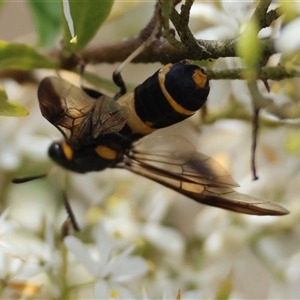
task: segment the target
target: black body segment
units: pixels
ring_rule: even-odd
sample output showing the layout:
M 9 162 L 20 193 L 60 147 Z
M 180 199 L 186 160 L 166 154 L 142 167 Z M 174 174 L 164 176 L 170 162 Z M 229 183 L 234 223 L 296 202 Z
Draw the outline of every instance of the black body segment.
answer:
M 70 146 L 65 142 L 55 142 L 50 145 L 48 152 L 48 156 L 52 159 L 58 164 L 67 169 L 79 173 L 83 173 L 95 171 L 100 171 L 113 166 L 116 160 L 122 158 L 121 153 L 117 153 L 114 149 L 112 149 L 107 146 L 102 145 L 87 147 L 74 151 L 74 149 L 69 148 Z M 111 153 L 115 153 L 115 155 L 109 157 L 105 154 L 107 153 L 106 148 Z
M 204 72 L 200 67 L 193 65 L 178 63 L 173 65 L 169 64 L 162 68 L 135 89 L 134 94 L 134 104 L 135 112 L 143 122 L 153 129 L 163 128 L 179 122 L 191 116 L 195 111 L 199 110 L 206 100 L 209 92 L 209 88 L 208 81 Z M 199 72 L 204 80 L 200 83 L 195 81 L 194 78 Z
M 195 112 L 200 109 L 205 102 L 209 93 L 209 86 L 207 77 L 204 71 L 199 67 L 194 65 L 186 64 L 173 64 L 170 69 L 165 75 L 164 81 L 164 85 L 166 90 L 175 101 L 185 109 L 191 111 Z M 161 69 L 160 76 L 162 77 L 164 73 L 165 67 Z

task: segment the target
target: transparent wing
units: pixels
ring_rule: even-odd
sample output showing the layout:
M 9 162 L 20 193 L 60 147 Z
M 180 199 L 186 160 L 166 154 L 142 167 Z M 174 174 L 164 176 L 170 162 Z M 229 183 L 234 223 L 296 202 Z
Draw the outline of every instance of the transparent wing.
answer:
M 255 197 L 236 192 L 233 188 L 238 186 L 225 169 L 221 165 L 211 158 L 203 154 L 196 152 L 191 144 L 185 140 L 179 137 L 161 137 L 153 138 L 147 137 L 134 145 L 134 146 L 124 161 L 126 169 L 155 181 L 201 203 L 241 213 L 257 215 L 284 215 L 289 213 L 289 211 L 277 204 Z
M 38 98 L 41 111 L 43 116 L 52 124 L 59 129 L 67 140 L 79 142 L 83 140 L 95 138 L 102 134 L 106 134 L 118 131 L 122 129 L 126 122 L 125 113 L 123 109 L 112 99 L 104 95 L 94 92 L 100 97 L 96 98 L 90 97 L 84 90 L 60 78 L 54 77 L 47 77 L 41 81 L 38 90 Z

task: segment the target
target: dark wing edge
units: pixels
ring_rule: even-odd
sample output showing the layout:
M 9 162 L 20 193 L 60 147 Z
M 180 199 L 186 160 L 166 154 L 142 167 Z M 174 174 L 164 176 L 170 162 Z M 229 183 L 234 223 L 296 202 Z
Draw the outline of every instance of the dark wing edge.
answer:
M 93 108 L 95 104 L 95 100 L 85 94 L 83 90 L 67 81 L 57 77 L 51 76 L 43 79 L 40 83 L 38 89 L 38 99 L 41 112 L 44 117 L 61 132 L 66 140 L 78 139 L 78 132 L 81 124 L 90 122 L 86 121 L 90 118 L 89 113 Z
M 98 98 L 93 98 L 82 89 L 61 78 L 53 77 L 45 77 L 40 83 L 38 89 L 38 98 L 41 112 L 43 116 L 63 134 L 64 138 L 70 141 L 85 142 L 87 138 L 94 139 L 101 135 L 120 131 L 124 126 L 127 120 L 125 109 L 116 103 L 116 101 L 109 97 L 94 91 L 94 96 Z
M 170 169 L 174 170 L 173 167 L 178 157 L 174 157 L 174 162 L 171 164 L 172 155 L 165 156 L 168 163 L 163 162 L 161 168 L 157 162 L 151 165 L 151 160 L 145 160 L 132 152 L 129 156 L 124 159 L 124 168 L 132 172 L 145 177 L 176 191 L 200 203 L 240 213 L 255 215 L 270 215 L 274 216 L 285 215 L 290 212 L 281 206 L 272 202 L 256 197 L 237 192 L 231 188 L 235 185 L 230 183 L 230 176 L 226 174 L 224 182 L 221 182 L 223 178 L 217 175 L 214 179 L 207 179 L 205 174 L 198 173 L 194 170 L 193 176 L 186 176 L 184 170 L 185 165 L 190 170 L 189 161 L 182 165 L 182 172 L 178 173 L 170 172 L 167 167 L 169 163 Z M 218 163 L 211 158 L 209 158 L 213 164 L 213 169 L 208 171 L 209 175 L 216 170 Z M 196 164 L 201 167 L 203 161 L 199 160 Z M 148 156 L 154 158 L 156 154 L 152 153 Z M 220 166 L 222 175 L 225 170 Z M 205 165 L 205 171 L 209 167 Z M 196 152 L 200 157 L 200 153 Z
M 219 194 L 215 193 L 205 189 L 204 195 L 204 199 L 198 202 L 212 206 L 218 207 L 229 210 L 241 213 L 253 215 L 264 215 L 277 216 L 289 214 L 290 212 L 282 206 L 270 201 L 262 199 L 258 197 L 253 196 L 237 192 L 233 190 L 224 192 L 225 193 Z M 193 199 L 197 201 L 197 198 L 191 197 Z

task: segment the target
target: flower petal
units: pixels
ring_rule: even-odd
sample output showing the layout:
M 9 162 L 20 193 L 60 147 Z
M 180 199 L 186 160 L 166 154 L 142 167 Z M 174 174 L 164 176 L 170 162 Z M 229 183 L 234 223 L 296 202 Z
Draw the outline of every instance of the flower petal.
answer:
M 94 287 L 94 293 L 95 299 L 99 300 L 101 299 L 105 300 L 110 299 L 126 299 L 126 300 L 130 299 L 134 299 L 134 298 L 131 292 L 126 288 L 125 287 L 115 283 L 112 284 L 107 282 L 104 280 L 98 280 Z
M 95 299 L 109 299 L 109 292 L 108 283 L 104 280 L 98 280 L 94 287 L 94 295 Z
M 145 274 L 146 274 L 149 269 L 147 264 L 145 260 L 140 257 L 136 256 L 134 257 L 117 257 L 110 262 L 106 267 L 107 267 L 107 272 L 111 273 L 110 274 L 110 277 L 112 282 L 125 282 L 137 277 L 141 276 Z
M 179 257 L 183 255 L 185 244 L 184 246 L 184 241 L 183 237 L 179 234 L 179 232 L 171 228 L 166 227 L 156 223 L 149 223 L 144 226 L 144 234 L 147 239 L 148 240 L 160 249 L 168 253 L 176 255 Z
M 67 236 L 64 240 L 65 245 L 76 257 L 86 268 L 93 276 L 98 276 L 99 264 L 99 263 L 94 260 L 91 256 L 87 248 L 86 247 L 80 240 L 73 236 Z
M 275 39 L 275 47 L 278 52 L 289 52 L 296 51 L 300 49 L 300 38 L 298 32 L 299 32 L 300 22 L 300 17 L 299 17 L 294 20 L 286 25 L 285 26 L 282 30 L 282 32 L 280 36 L 276 41 Z
M 108 238 L 108 236 L 102 223 L 99 223 L 96 230 L 96 239 L 97 247 L 99 254 L 100 260 L 100 264 L 99 266 L 100 268 L 107 263 L 111 254 L 112 250 L 112 243 Z

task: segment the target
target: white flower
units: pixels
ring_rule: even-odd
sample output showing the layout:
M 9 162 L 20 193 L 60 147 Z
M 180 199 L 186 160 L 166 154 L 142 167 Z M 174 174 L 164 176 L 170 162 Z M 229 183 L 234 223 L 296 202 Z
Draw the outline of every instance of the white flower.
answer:
M 133 295 L 132 294 L 128 289 L 121 285 L 115 282 L 111 282 L 109 283 L 105 280 L 101 280 L 101 279 L 97 281 L 95 285 L 94 290 L 95 299 L 134 299 Z
M 5 288 L 2 292 L 1 296 L 5 298 L 11 297 L 11 293 L 18 293 L 21 299 L 31 298 L 41 293 L 42 290 L 48 282 L 45 273 L 53 264 L 53 232 L 51 226 L 47 226 L 46 236 L 46 243 L 43 242 L 33 237 L 28 237 L 23 231 L 15 232 L 11 231 L 16 227 L 15 223 L 5 219 L 8 209 L 0 216 L 0 229 L 1 233 L 0 252 L 0 278 L 2 281 Z M 3 240 L 3 233 L 8 231 L 10 232 L 9 239 Z
M 197 22 L 207 23 L 206 26 L 202 26 L 206 29 L 201 28 L 195 35 L 196 38 L 201 39 L 206 39 L 213 40 L 234 38 L 240 33 L 242 24 L 249 19 L 253 10 L 253 5 L 250 1 L 245 2 L 243 1 L 239 2 L 221 1 L 220 8 L 210 3 L 195 2 L 192 8 L 191 13 L 191 18 L 197 18 Z
M 296 18 L 296 19 L 289 23 L 282 29 L 280 37 L 275 41 L 275 47 L 278 52 L 288 52 L 299 51 L 300 45 L 300 38 L 298 33 L 299 31 L 300 21 L 300 17 Z
M 71 236 L 66 237 L 64 241 L 66 246 L 97 280 L 94 291 L 96 299 L 105 299 L 116 298 L 127 299 L 131 297 L 131 294 L 128 289 L 119 283 L 124 283 L 143 275 L 149 270 L 146 262 L 143 258 L 136 256 L 130 256 L 135 247 L 131 246 L 126 249 L 118 255 L 113 256 L 113 252 L 116 250 L 113 243 L 109 239 L 105 232 L 103 227 L 100 224 L 97 229 L 96 243 L 97 253 L 97 257 L 93 256 L 91 252 L 80 240 L 75 237 Z
M 5 235 L 9 232 L 18 227 L 18 223 L 12 220 L 8 220 L 6 219 L 9 212 L 9 209 L 7 209 L 1 214 L 0 219 L 0 234 L 1 238 L 0 243 L 0 247 L 7 250 L 8 251 L 10 251 L 16 254 L 16 250 L 17 251 L 13 245 L 5 240 Z

